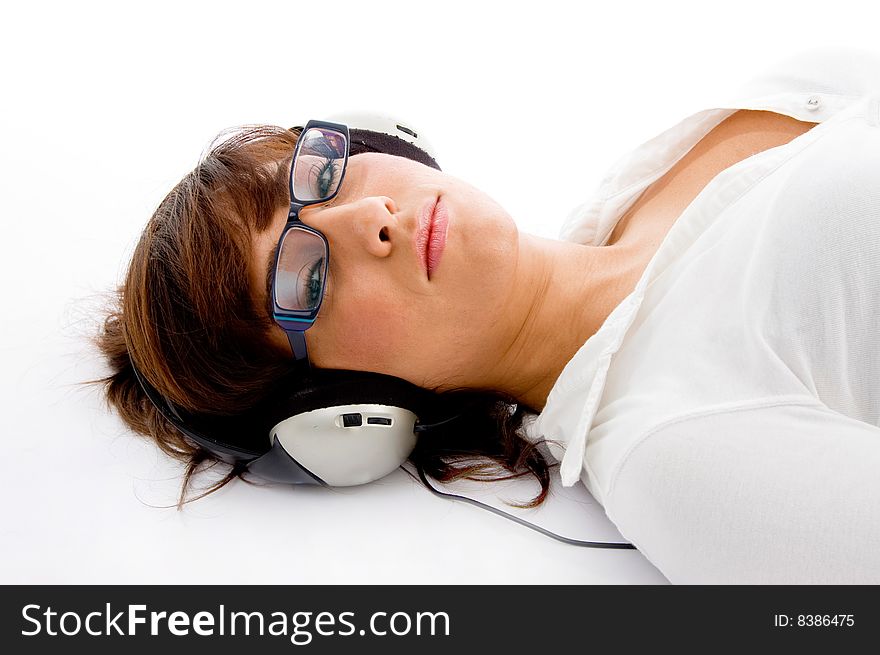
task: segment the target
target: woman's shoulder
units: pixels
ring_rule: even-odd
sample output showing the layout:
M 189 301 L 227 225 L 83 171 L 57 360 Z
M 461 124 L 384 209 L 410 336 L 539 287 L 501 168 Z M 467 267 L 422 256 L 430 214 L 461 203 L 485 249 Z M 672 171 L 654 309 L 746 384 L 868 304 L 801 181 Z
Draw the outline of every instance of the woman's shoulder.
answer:
M 774 112 L 798 121 L 821 122 L 859 97 L 880 91 L 880 52 L 841 46 L 823 46 L 800 51 L 752 68 L 753 72 L 744 84 L 732 81 L 733 92 L 726 98 L 707 99 L 700 111 L 687 114 L 682 120 L 620 157 L 609 169 L 588 200 L 573 208 L 563 222 L 558 238 L 588 245 L 603 245 L 618 221 L 646 187 L 672 166 L 717 125 L 739 110 L 754 110 L 739 115 L 733 123 L 749 120 L 769 120 L 767 113 Z M 817 102 L 817 98 L 826 97 L 824 102 Z
M 791 93 L 825 94 L 858 97 L 880 90 L 880 52 L 855 47 L 826 45 L 802 50 L 778 58 L 758 67 L 756 71 L 734 90 L 733 98 L 759 98 Z

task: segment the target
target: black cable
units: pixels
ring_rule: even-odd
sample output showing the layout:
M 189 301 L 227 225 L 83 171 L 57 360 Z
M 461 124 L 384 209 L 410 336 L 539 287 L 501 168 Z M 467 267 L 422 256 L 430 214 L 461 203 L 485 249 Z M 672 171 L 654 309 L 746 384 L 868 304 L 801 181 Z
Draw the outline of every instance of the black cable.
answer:
M 413 430 L 416 433 L 425 432 L 430 430 L 440 425 L 446 424 L 463 416 L 463 414 L 458 414 L 451 417 L 433 424 L 428 424 L 416 423 Z
M 436 495 L 465 501 L 489 510 L 499 515 L 519 523 L 553 538 L 572 545 L 597 548 L 622 549 L 629 549 L 638 550 L 632 543 L 610 542 L 601 542 L 583 541 L 560 536 L 545 529 L 530 523 L 479 501 L 462 496 L 443 492 L 436 490 L 427 480 L 423 472 L 422 468 L 416 465 L 415 467 L 423 483 Z

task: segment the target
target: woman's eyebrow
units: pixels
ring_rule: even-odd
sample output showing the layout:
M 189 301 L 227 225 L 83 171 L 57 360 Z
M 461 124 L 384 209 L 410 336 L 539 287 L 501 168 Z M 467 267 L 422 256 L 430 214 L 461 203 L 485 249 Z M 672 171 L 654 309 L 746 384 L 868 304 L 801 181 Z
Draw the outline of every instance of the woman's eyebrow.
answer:
M 273 319 L 274 309 L 274 305 L 272 295 L 272 285 L 274 274 L 274 267 L 280 243 L 279 240 L 269 253 L 266 265 L 267 274 L 266 279 L 266 293 L 267 303 L 266 305 L 268 316 Z

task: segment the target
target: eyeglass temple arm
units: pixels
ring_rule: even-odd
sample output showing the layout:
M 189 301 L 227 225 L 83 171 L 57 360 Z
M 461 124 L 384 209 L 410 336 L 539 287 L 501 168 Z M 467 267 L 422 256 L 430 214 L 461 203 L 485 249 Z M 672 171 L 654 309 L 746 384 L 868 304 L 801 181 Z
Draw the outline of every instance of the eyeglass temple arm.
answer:
M 309 369 L 311 366 L 307 354 L 307 350 L 304 332 L 292 330 L 286 330 L 288 338 L 294 358 L 297 361 L 304 359 L 309 365 Z

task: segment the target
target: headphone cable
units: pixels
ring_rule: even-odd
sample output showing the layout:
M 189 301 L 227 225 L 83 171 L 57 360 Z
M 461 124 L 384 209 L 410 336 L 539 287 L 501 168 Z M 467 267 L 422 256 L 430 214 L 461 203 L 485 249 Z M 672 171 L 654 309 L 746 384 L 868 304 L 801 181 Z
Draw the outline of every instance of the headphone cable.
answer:
M 633 544 L 617 542 L 603 542 L 583 541 L 565 537 L 556 534 L 496 508 L 476 500 L 459 495 L 442 492 L 434 488 L 427 480 L 421 467 L 414 465 L 423 483 L 435 494 L 439 496 L 465 501 L 493 512 L 503 517 L 507 518 L 562 542 L 577 546 L 613 549 L 637 549 Z M 406 472 L 411 475 L 411 473 L 401 465 Z

